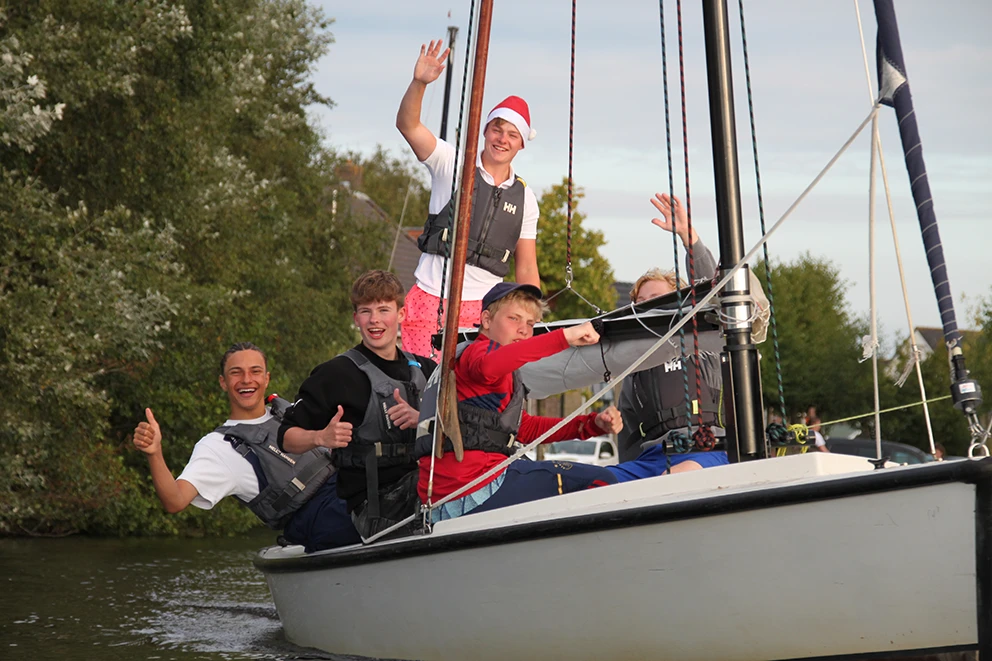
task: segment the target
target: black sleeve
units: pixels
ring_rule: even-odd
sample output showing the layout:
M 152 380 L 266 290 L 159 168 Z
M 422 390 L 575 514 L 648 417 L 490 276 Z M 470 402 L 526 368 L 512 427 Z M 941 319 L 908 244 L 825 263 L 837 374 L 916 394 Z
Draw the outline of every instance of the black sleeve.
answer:
M 434 371 L 437 367 L 437 363 L 433 360 L 427 357 L 414 354 L 421 366 L 421 370 L 426 378 L 429 379 Z
M 314 369 L 301 386 L 294 404 L 286 413 L 278 434 L 278 444 L 281 450 L 286 429 L 297 427 L 309 430 L 324 429 L 336 413 L 339 405 L 343 407 L 343 420 L 357 426 L 362 422 L 372 392 L 369 380 L 352 361 L 344 356 L 339 356 Z

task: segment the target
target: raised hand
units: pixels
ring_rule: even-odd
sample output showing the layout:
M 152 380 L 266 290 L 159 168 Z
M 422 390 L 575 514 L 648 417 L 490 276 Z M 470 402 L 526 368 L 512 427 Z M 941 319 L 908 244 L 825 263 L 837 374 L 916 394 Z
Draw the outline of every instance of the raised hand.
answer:
M 598 342 L 600 338 L 599 334 L 594 328 L 591 322 L 586 322 L 578 326 L 574 326 L 564 330 L 565 337 L 569 345 L 573 347 L 592 345 Z
M 676 232 L 685 247 L 699 239 L 694 229 L 690 236 L 687 214 L 685 207 L 677 197 L 672 198 L 666 193 L 658 193 L 650 200 L 653 206 L 663 215 L 663 219 L 657 218 L 652 219 L 653 224 L 669 232 Z M 675 206 L 675 219 L 673 228 L 672 215 L 672 206 Z
M 614 406 L 610 406 L 602 411 L 596 416 L 595 421 L 596 426 L 604 433 L 617 433 L 621 431 L 623 427 L 622 417 L 618 409 Z
M 338 404 L 337 412 L 325 428 L 318 433 L 316 439 L 316 445 L 333 449 L 345 447 L 350 443 L 352 437 L 352 424 L 348 422 L 343 422 L 342 419 L 344 411 L 342 406 Z
M 134 430 L 133 439 L 134 446 L 139 450 L 149 455 L 160 454 L 162 437 L 160 427 L 155 418 L 151 409 L 146 407 L 145 412 L 147 422 L 140 422 Z
M 441 50 L 443 44 L 442 40 L 433 41 L 427 46 L 422 45 L 419 58 L 416 62 L 413 79 L 425 84 L 429 84 L 435 81 L 443 71 L 445 67 L 444 63 L 451 49 L 445 48 L 442 54 Z
M 401 430 L 408 429 L 417 426 L 419 419 L 419 412 L 406 402 L 402 397 L 399 388 L 394 390 L 393 396 L 397 403 L 387 410 L 387 414 L 392 422 Z

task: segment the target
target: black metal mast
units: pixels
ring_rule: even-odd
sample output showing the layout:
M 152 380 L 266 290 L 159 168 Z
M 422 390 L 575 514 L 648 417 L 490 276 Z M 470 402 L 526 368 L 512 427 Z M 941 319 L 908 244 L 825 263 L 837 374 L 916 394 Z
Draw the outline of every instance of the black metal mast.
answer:
M 741 208 L 728 17 L 726 0 L 703 0 L 703 14 L 717 215 L 721 263 L 725 269 L 738 263 L 745 255 Z M 726 286 L 721 298 L 726 344 L 722 357 L 726 397 L 728 455 L 731 462 L 763 458 L 765 454 L 759 361 L 756 347 L 751 340 L 751 304 L 749 298 L 749 268 L 745 265 Z
M 450 50 L 446 72 L 442 117 L 439 136 L 441 140 L 447 140 L 447 129 L 450 100 L 450 95 L 454 58 L 454 48 L 455 40 L 458 30 L 457 26 L 447 26 L 449 42 L 448 46 Z

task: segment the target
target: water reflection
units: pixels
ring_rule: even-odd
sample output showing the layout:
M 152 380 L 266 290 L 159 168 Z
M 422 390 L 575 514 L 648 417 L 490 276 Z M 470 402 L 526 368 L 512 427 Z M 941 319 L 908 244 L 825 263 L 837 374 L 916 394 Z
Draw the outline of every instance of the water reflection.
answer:
M 255 551 L 273 541 L 270 533 L 262 532 L 254 536 L 226 539 L 176 540 L 146 539 L 113 540 L 72 537 L 65 539 L 0 539 L 0 585 L 5 597 L 0 602 L 0 659 L 130 660 L 156 659 L 181 661 L 259 659 L 269 660 L 312 659 L 352 660 L 358 657 L 331 655 L 294 646 L 286 641 L 263 578 L 250 563 Z

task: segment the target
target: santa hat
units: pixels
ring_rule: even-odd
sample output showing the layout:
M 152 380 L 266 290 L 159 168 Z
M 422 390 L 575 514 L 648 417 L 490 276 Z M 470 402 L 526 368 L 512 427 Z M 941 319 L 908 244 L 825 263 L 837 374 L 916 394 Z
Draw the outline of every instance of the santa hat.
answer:
M 496 118 L 504 119 L 516 127 L 524 139 L 524 147 L 527 140 L 533 140 L 536 136 L 536 131 L 530 127 L 530 116 L 528 104 L 521 98 L 516 96 L 509 96 L 492 109 L 486 120 L 486 126 Z

